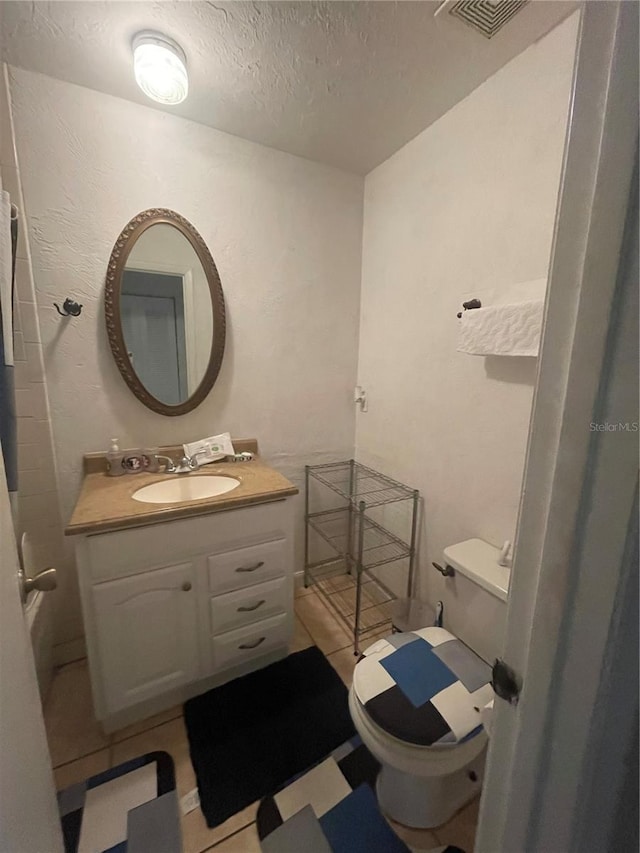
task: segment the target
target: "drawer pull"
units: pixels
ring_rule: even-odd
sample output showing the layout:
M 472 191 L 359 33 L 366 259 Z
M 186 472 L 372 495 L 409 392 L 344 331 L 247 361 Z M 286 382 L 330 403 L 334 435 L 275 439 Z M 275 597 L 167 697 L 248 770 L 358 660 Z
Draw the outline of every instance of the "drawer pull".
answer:
M 182 585 L 182 590 L 186 592 L 190 591 L 192 589 L 192 585 L 189 581 L 185 581 Z
M 256 610 L 260 607 L 266 603 L 266 600 L 261 600 L 252 606 L 241 606 L 237 608 L 237 612 L 251 612 Z
M 265 636 L 261 637 L 255 642 L 251 644 L 242 644 L 238 646 L 238 649 L 243 650 L 249 650 L 257 648 L 266 638 L 264 637 Z
M 264 561 L 260 561 L 250 566 L 236 568 L 235 571 L 239 573 L 243 573 L 256 571 L 264 565 Z

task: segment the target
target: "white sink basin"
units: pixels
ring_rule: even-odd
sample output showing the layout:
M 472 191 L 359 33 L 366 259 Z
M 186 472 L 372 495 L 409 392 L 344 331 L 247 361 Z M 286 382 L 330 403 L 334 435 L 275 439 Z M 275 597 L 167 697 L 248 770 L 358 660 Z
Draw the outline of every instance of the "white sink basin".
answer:
M 178 503 L 204 499 L 221 495 L 233 490 L 240 485 L 240 481 L 232 477 L 212 475 L 184 475 L 183 477 L 159 482 L 138 489 L 132 496 L 134 500 L 146 503 Z

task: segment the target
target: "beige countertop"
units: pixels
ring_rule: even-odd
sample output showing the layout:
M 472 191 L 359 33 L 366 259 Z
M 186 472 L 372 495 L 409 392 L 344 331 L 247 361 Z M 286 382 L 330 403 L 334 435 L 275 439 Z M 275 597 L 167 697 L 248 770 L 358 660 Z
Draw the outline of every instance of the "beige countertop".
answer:
M 205 465 L 199 471 L 180 475 L 157 473 L 126 474 L 118 477 L 110 477 L 103 471 L 88 471 L 84 478 L 81 491 L 69 523 L 65 529 L 66 536 L 111 531 L 191 517 L 278 500 L 298 493 L 298 488 L 276 470 L 263 463 L 258 457 L 247 463 L 222 462 Z M 188 502 L 155 504 L 138 502 L 132 498 L 133 493 L 144 486 L 173 479 L 198 477 L 205 475 L 226 475 L 240 480 L 240 485 L 231 492 L 221 495 Z

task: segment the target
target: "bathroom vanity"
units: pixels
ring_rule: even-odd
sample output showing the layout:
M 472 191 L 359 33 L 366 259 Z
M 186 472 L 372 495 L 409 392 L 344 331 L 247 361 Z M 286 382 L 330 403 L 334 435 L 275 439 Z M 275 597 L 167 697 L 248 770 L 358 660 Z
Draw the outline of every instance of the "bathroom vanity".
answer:
M 291 498 L 298 488 L 258 459 L 246 464 L 223 463 L 205 466 L 203 471 L 181 476 L 191 478 L 212 475 L 235 477 L 241 484 L 231 492 L 205 499 L 159 504 L 142 503 L 131 496 L 142 487 L 172 479 L 164 474 L 127 475 L 111 479 L 101 470 L 87 472 L 78 502 L 65 533 L 75 538 L 78 572 L 96 716 L 107 732 L 162 710 L 210 688 L 286 656 L 293 628 L 293 523 Z

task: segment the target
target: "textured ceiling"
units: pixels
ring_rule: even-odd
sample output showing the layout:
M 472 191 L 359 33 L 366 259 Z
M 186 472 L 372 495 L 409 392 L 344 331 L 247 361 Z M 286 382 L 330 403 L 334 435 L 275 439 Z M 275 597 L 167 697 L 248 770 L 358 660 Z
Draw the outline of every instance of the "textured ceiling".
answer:
M 12 64 L 143 104 L 153 105 L 134 85 L 130 39 L 139 29 L 157 29 L 178 41 L 186 53 L 190 78 L 190 97 L 179 106 L 162 108 L 184 117 L 281 150 L 363 174 L 379 164 L 576 8 L 577 2 L 530 2 L 491 42 L 445 14 L 433 18 L 437 3 L 426 0 L 415 2 L 212 2 L 15 2 L 1 2 L 2 58 Z

